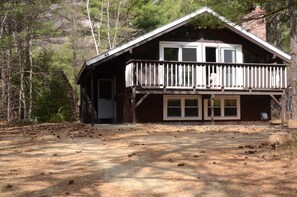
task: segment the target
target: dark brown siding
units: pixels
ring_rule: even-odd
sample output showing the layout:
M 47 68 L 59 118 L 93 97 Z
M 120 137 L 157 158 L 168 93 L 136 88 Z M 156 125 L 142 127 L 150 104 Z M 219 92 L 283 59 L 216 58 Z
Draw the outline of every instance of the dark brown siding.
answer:
M 271 100 L 270 96 L 241 96 L 241 120 L 246 121 L 260 121 L 261 119 L 261 113 L 264 112 L 268 114 L 269 120 L 271 117 Z
M 91 123 L 92 117 L 92 111 L 95 115 L 96 113 L 95 109 L 91 104 L 91 90 L 90 81 L 92 80 L 88 79 L 90 80 L 84 80 L 82 84 L 80 85 L 81 91 L 80 111 L 80 117 L 82 122 L 85 123 Z M 95 118 L 94 120 L 96 123 L 96 115 L 93 117 Z M 96 102 L 95 103 L 96 105 Z
M 138 107 L 136 111 L 137 121 L 138 122 L 162 122 L 163 120 L 163 95 L 149 95 Z M 137 101 L 144 95 L 137 95 Z
M 218 29 L 201 29 L 191 25 L 186 25 L 168 33 L 145 44 L 135 49 L 136 52 L 139 48 L 140 51 L 146 51 L 142 55 L 143 59 L 157 60 L 159 57 L 159 53 L 155 54 L 155 57 L 153 57 L 151 50 L 159 52 L 159 41 L 164 41 L 195 42 L 218 42 L 232 44 L 241 44 L 244 56 L 244 62 L 247 63 L 273 63 L 271 62 L 283 63 L 282 59 L 277 58 L 273 59 L 273 54 L 263 49 L 257 45 L 242 37 L 230 30 L 226 28 Z M 139 55 L 132 55 L 132 58 L 136 58 L 141 59 Z M 155 45 L 155 47 L 152 46 Z

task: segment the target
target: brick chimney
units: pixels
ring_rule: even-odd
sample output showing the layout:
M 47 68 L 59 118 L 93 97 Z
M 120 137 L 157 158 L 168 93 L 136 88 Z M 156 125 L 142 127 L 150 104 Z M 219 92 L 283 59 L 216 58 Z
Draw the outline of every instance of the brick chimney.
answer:
M 260 6 L 256 6 L 255 10 L 254 10 L 250 13 L 244 16 L 243 19 L 242 27 L 246 30 L 258 37 L 265 41 L 266 41 L 266 20 L 263 16 L 266 14 L 265 10 L 262 10 Z

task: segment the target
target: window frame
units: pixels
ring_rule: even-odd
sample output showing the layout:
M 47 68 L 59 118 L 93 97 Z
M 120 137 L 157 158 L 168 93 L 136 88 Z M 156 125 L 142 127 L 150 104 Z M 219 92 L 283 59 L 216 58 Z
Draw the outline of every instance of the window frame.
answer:
M 182 61 L 182 49 L 185 48 L 195 48 L 196 50 L 196 62 L 200 62 L 202 61 L 201 54 L 201 43 L 197 42 L 176 42 L 164 41 L 160 41 L 159 46 L 159 50 L 160 58 L 159 56 L 160 61 L 164 61 L 164 48 L 178 48 L 178 61 Z
M 214 116 L 214 120 L 240 120 L 241 118 L 240 100 L 240 96 L 215 96 L 214 99 L 220 99 L 220 101 L 221 107 L 220 105 L 221 112 L 221 116 Z M 235 99 L 236 101 L 237 115 L 235 116 L 225 116 L 225 99 Z M 208 100 L 210 99 L 204 99 L 204 120 L 211 120 L 211 116 L 208 116 L 208 110 L 209 106 L 208 105 Z
M 163 98 L 163 120 L 202 120 L 202 99 L 201 95 L 164 95 Z M 171 99 L 179 99 L 181 102 L 181 117 L 168 117 L 168 111 L 167 113 L 168 104 L 168 100 L 170 100 Z M 198 99 L 198 116 L 185 116 L 185 111 L 186 107 L 185 102 L 186 99 Z
M 205 62 L 206 62 L 206 49 L 207 47 L 211 47 L 216 48 L 216 56 L 217 62 L 221 62 L 222 63 L 224 62 L 224 58 L 223 56 L 224 50 L 235 50 L 235 63 L 243 63 L 242 45 L 238 44 L 234 44 L 216 43 L 211 43 L 205 42 L 203 43 L 202 44 L 202 61 Z

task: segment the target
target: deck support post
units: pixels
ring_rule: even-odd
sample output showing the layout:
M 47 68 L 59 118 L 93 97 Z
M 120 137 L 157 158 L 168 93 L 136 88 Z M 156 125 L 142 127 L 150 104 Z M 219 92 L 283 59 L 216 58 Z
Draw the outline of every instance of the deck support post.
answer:
M 136 122 L 136 92 L 135 87 L 132 87 L 131 99 L 132 103 L 132 123 L 135 124 Z
M 91 126 L 94 126 L 94 118 L 95 120 L 94 114 L 95 116 L 94 111 L 94 79 L 93 68 L 91 71 Z
M 286 116 L 285 114 L 286 112 L 286 101 L 285 103 L 286 98 L 285 100 L 286 95 L 284 93 L 281 98 L 281 127 L 283 130 Z
M 214 125 L 214 94 L 211 94 L 211 124 Z

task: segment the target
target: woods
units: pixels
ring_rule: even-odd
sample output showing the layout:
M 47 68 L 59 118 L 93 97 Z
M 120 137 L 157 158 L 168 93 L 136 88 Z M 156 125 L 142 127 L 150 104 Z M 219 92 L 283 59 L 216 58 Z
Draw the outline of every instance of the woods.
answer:
M 241 25 L 243 16 L 250 12 L 257 4 L 267 11 L 264 16 L 267 22 L 268 41 L 292 55 L 289 80 L 288 107 L 292 118 L 297 119 L 297 45 L 296 18 L 297 0 L 286 0 L 282 3 L 277 3 L 271 0 L 259 1 L 246 0 L 242 1 L 220 0 L 179 0 L 175 1 L 165 0 L 68 0 L 64 1 L 56 0 L 5 0 L 0 2 L 0 91 L 1 95 L 0 106 L 0 119 L 8 122 L 15 121 L 38 121 L 47 122 L 70 121 L 78 118 L 79 96 L 78 88 L 75 81 L 79 71 L 85 60 L 105 52 L 153 29 L 191 12 L 203 6 L 207 5 L 236 23 Z

